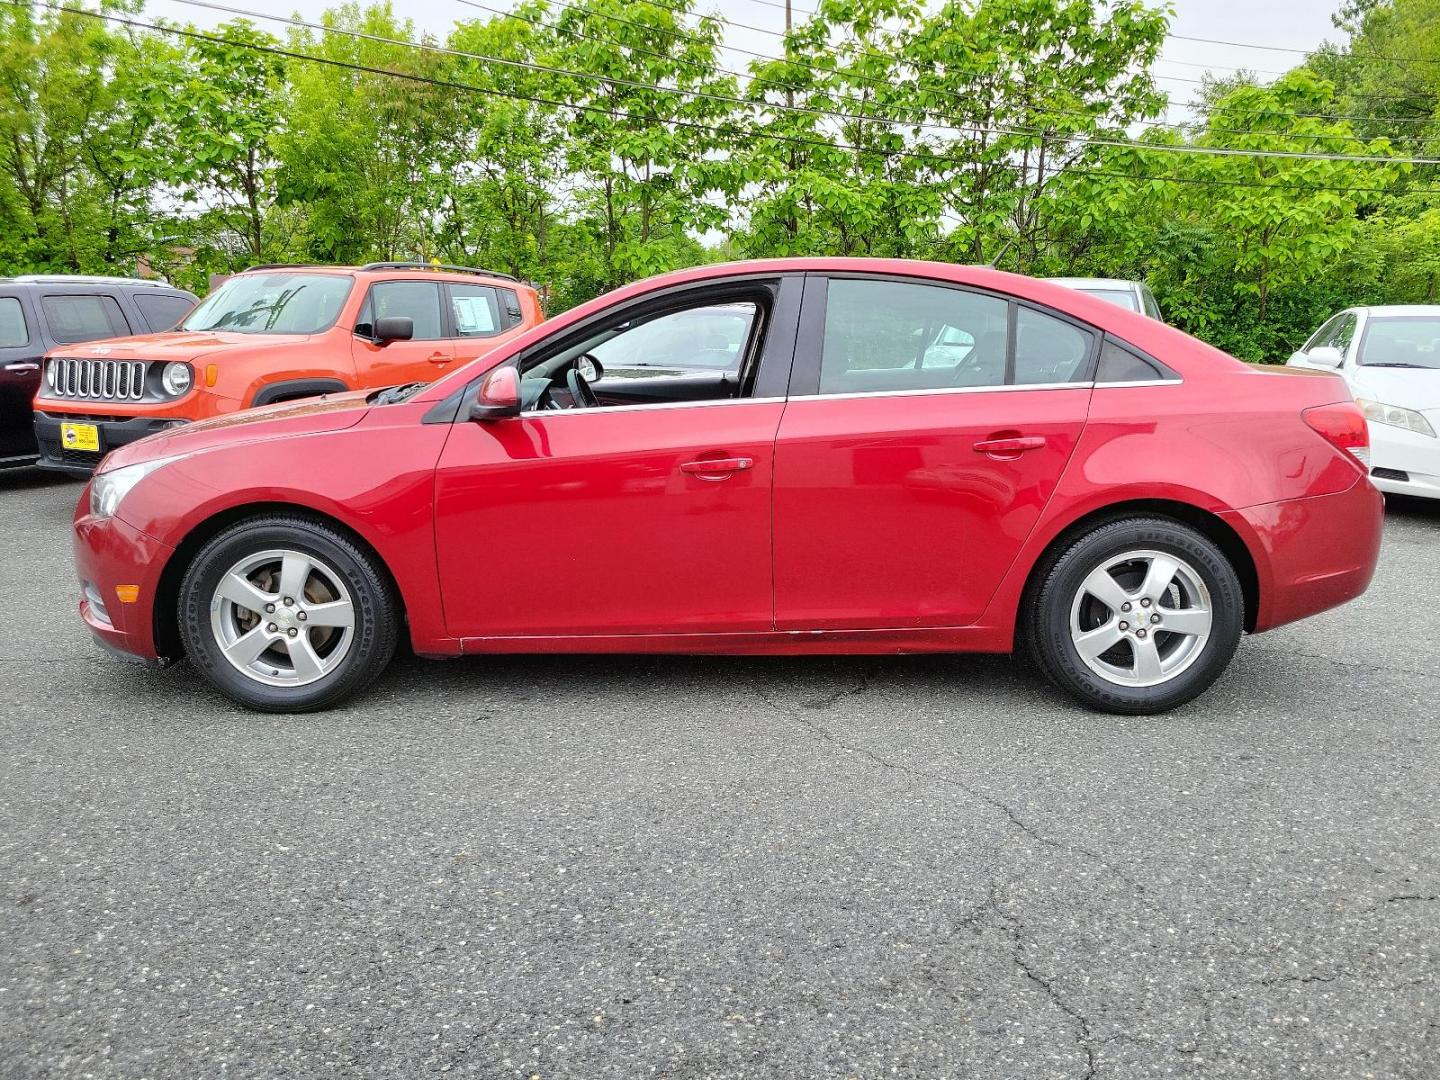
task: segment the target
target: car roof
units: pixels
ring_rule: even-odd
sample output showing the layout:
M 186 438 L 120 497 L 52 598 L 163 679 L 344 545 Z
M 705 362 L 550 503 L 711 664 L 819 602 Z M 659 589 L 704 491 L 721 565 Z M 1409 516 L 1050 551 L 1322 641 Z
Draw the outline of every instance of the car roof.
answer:
M 375 262 L 357 266 L 332 264 L 259 264 L 248 267 L 239 274 L 274 272 L 331 274 L 342 273 L 358 277 L 382 275 L 387 278 L 408 277 L 454 281 L 471 281 L 478 280 L 507 287 L 521 286 L 529 288 L 533 286 L 507 273 L 479 268 L 442 264 L 403 262 Z
M 1371 318 L 1418 316 L 1440 317 L 1440 305 L 1377 305 L 1375 306 L 1364 306 L 1348 309 L 1350 311 L 1362 312 Z
M 1141 283 L 1132 280 L 1120 279 L 1085 277 L 1053 277 L 1044 279 L 1073 289 L 1099 288 L 1110 289 L 1137 289 Z
M 29 274 L 6 277 L 0 275 L 0 284 L 11 286 L 17 285 L 55 287 L 82 287 L 109 286 L 121 288 L 132 288 L 182 293 L 186 291 L 163 280 L 101 275 Z

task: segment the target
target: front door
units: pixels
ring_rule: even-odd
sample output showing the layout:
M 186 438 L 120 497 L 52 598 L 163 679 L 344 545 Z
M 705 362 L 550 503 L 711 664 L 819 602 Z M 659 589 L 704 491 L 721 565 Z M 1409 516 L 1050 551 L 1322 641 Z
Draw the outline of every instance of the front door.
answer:
M 685 364 L 648 355 L 655 342 L 672 340 L 660 320 L 684 321 L 699 306 L 714 305 L 712 290 L 688 288 L 672 301 L 648 299 L 639 315 L 627 309 L 570 330 L 554 346 L 539 346 L 520 361 L 526 413 L 516 418 L 481 422 L 458 418 L 438 464 L 435 503 L 437 549 L 447 628 L 461 638 L 624 636 L 769 632 L 773 627 L 771 493 L 775 436 L 784 410 L 783 389 L 793 348 L 800 282 L 798 278 L 731 287 L 723 301 L 750 305 L 741 380 L 714 383 L 716 397 L 694 400 L 693 380 L 677 373 L 674 394 L 667 399 L 659 375 L 643 380 L 652 392 L 644 404 L 613 405 L 587 388 L 582 371 L 598 374 L 595 350 L 637 372 L 674 371 Z M 766 371 L 782 391 L 766 397 Z
M 33 400 L 40 386 L 44 345 L 24 297 L 14 290 L 0 290 L 0 460 L 35 457 L 38 452 L 34 433 Z
M 355 365 L 362 386 L 372 387 L 432 381 L 451 370 L 455 357 L 454 341 L 450 337 L 444 316 L 440 283 L 420 280 L 379 281 L 371 285 L 359 315 L 353 340 Z M 409 317 L 412 321 L 413 335 L 410 340 L 377 342 L 372 337 L 375 320 L 384 317 Z
M 827 630 L 964 626 L 979 618 L 1050 497 L 1081 433 L 1087 413 L 1097 335 L 1072 321 L 992 294 L 900 280 L 814 277 L 807 288 L 801 340 L 813 347 L 796 355 L 794 392 L 780 428 L 776 449 L 775 524 L 776 620 L 780 630 Z

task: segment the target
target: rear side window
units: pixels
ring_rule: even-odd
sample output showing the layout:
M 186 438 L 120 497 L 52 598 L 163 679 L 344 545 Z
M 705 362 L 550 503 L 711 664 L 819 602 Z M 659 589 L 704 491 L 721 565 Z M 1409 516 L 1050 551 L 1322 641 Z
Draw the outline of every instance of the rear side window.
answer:
M 497 289 L 487 286 L 453 283 L 448 286 L 457 336 L 464 338 L 489 336 L 499 333 L 503 327 L 510 324 L 501 309 Z
M 0 297 L 0 348 L 18 347 L 28 343 L 29 336 L 22 306 L 17 297 Z
M 439 283 L 420 281 L 393 281 L 377 283 L 372 287 L 366 305 L 367 311 L 361 321 L 373 324 L 378 318 L 408 316 L 413 322 L 412 340 L 436 340 L 443 337 L 440 293 Z
M 1160 381 L 1169 377 L 1157 365 L 1107 338 L 1102 346 L 1096 380 L 1100 383 L 1137 382 L 1144 381 Z
M 1014 383 L 1020 385 L 1066 383 L 1084 378 L 1094 338 L 1090 333 L 1064 321 L 1033 309 L 1020 307 L 1017 314 L 1014 371 Z
M 906 391 L 1004 384 L 1008 336 L 1008 303 L 998 297 L 938 286 L 877 280 L 832 279 L 828 285 L 819 387 L 820 394 Z
M 498 291 L 502 306 L 505 320 L 505 326 L 510 327 L 520 325 L 523 320 L 523 313 L 519 296 L 514 290 L 500 289 Z
M 55 342 L 65 344 L 128 335 L 132 332 L 117 301 L 109 295 L 45 295 L 39 302 Z
M 132 297 L 148 329 L 153 333 L 174 329 L 194 305 L 187 297 L 165 294 L 137 294 Z

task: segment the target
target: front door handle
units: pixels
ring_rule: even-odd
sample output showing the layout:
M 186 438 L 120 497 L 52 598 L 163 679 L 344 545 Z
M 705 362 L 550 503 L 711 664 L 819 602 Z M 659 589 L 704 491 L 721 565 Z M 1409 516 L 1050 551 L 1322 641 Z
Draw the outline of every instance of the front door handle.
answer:
M 751 469 L 754 464 L 753 459 L 746 457 L 735 457 L 697 460 L 683 463 L 680 467 L 682 472 L 712 481 L 724 480 L 735 473 Z
M 18 374 L 29 374 L 38 372 L 41 369 L 39 363 L 30 361 L 17 361 L 6 364 L 4 369 L 8 372 Z
M 447 363 L 453 358 L 451 355 L 441 352 L 432 353 L 427 359 L 431 364 L 442 364 Z
M 974 450 L 1000 460 L 1012 460 L 1025 452 L 1044 448 L 1046 441 L 1043 436 L 1004 436 L 977 441 L 974 445 Z

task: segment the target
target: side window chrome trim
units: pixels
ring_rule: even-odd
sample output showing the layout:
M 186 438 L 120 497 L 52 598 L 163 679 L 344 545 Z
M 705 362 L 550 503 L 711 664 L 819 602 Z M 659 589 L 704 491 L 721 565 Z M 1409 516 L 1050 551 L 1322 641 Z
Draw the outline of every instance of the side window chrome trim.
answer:
M 659 402 L 609 406 L 582 409 L 528 410 L 521 413 L 521 417 L 535 417 L 552 418 L 564 416 L 600 415 L 621 412 L 651 411 L 693 408 L 730 406 L 749 404 L 770 404 L 785 403 L 787 399 L 782 397 L 739 397 L 719 399 L 675 402 Z

